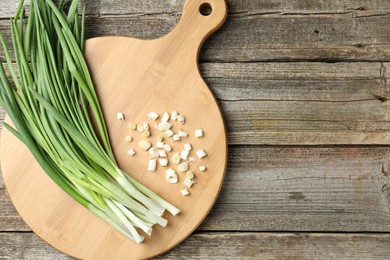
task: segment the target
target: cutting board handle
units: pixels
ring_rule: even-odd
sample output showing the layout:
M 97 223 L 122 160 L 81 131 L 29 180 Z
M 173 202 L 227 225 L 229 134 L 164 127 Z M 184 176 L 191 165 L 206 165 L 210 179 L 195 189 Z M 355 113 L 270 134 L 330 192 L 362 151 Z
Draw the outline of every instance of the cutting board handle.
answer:
M 178 24 L 165 38 L 171 43 L 171 47 L 177 49 L 193 49 L 198 51 L 203 43 L 207 38 L 211 34 L 219 28 L 224 22 L 227 16 L 227 6 L 225 0 L 186 0 L 181 18 Z

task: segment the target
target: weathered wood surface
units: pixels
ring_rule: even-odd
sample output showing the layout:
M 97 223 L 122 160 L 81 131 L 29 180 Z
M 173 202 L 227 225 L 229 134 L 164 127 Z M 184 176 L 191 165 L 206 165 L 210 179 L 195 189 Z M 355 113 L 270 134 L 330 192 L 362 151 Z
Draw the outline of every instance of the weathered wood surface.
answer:
M 390 8 L 390 3 L 386 0 L 373 0 L 369 1 L 359 0 L 347 0 L 341 1 L 337 0 L 319 1 L 311 1 L 293 0 L 289 1 L 277 0 L 272 1 L 256 0 L 228 0 L 230 14 L 242 13 L 247 14 L 336 14 L 349 13 L 360 14 L 385 14 L 389 12 Z M 137 0 L 95 0 L 91 1 L 87 1 L 87 14 L 113 15 L 134 14 L 160 14 L 164 13 L 173 14 L 178 14 L 182 11 L 184 0 L 173 0 L 163 1 L 145 0 L 141 1 Z M 12 17 L 18 7 L 18 2 L 14 0 L 0 2 L 0 18 L 7 18 Z M 25 0 L 25 7 L 29 6 L 30 0 Z
M 390 24 L 390 15 L 362 17 L 353 17 L 349 14 L 337 15 L 307 16 L 284 15 L 280 16 L 245 15 L 237 14 L 229 17 L 225 25 L 213 36 L 207 42 L 204 46 L 200 57 L 201 61 L 222 61 L 226 62 L 239 61 L 312 60 L 328 61 L 351 60 L 375 60 L 388 61 L 390 56 L 390 38 L 387 33 L 387 27 L 376 26 L 380 24 Z M 91 17 L 87 22 L 87 32 L 89 37 L 94 37 L 108 35 L 129 35 L 142 38 L 156 38 L 171 30 L 177 22 L 177 17 L 166 14 L 161 15 L 143 16 L 136 15 L 112 17 L 103 16 L 96 18 Z
M 229 150 L 228 169 L 222 191 L 215 206 L 205 221 L 198 230 L 207 231 L 230 230 L 247 231 L 339 231 L 390 232 L 390 210 L 389 201 L 390 177 L 385 176 L 382 172 L 382 166 L 388 171 L 390 160 L 390 148 L 386 147 L 376 148 L 345 148 L 331 147 L 327 148 L 289 147 L 268 147 L 246 146 L 244 147 L 233 147 Z M 4 191 L 0 191 L 0 231 L 29 231 L 13 208 Z
M 335 0 L 323 1 L 304 1 L 300 0 L 284 1 L 279 0 L 275 1 L 253 0 L 229 0 L 228 2 L 230 14 L 241 13 L 258 14 L 277 13 L 284 14 L 288 13 L 309 14 L 334 13 L 341 13 L 355 11 L 363 11 L 377 13 L 383 13 L 390 9 L 390 3 L 385 0 L 374 0 L 369 2 L 361 0 L 351 0 L 339 1 Z M 140 13 L 144 14 L 155 13 L 179 13 L 182 9 L 183 0 L 160 1 L 156 3 L 152 0 L 141 1 L 133 0 L 126 1 L 114 0 L 100 0 L 99 8 L 94 10 L 99 10 L 99 14 L 119 14 Z
M 230 14 L 224 27 L 206 43 L 201 52 L 201 69 L 222 107 L 227 125 L 230 145 L 228 171 L 221 195 L 211 213 L 195 234 L 161 258 L 226 259 L 281 259 L 286 258 L 305 259 L 387 259 L 389 254 L 390 230 L 389 177 L 381 171 L 390 169 L 389 126 L 389 101 L 383 102 L 390 97 L 389 74 L 390 62 L 390 0 L 305 1 L 297 0 L 228 0 Z M 126 35 L 143 38 L 156 38 L 170 31 L 178 21 L 184 0 L 151 1 L 121 0 L 87 0 L 87 37 L 107 35 Z M 37 238 L 23 222 L 10 202 L 0 177 L 0 259 L 69 259 Z M 10 42 L 8 20 L 16 9 L 18 0 L 0 1 L 0 30 Z M 311 232 L 388 232 L 384 234 L 332 234 Z M 299 146 L 262 146 L 262 144 Z M 4 111 L 0 110 L 0 119 L 4 119 Z M 266 231 L 278 231 L 282 233 L 261 233 Z M 305 233 L 286 233 L 300 230 Z
M 229 233 L 221 232 L 219 233 L 195 233 L 174 249 L 156 259 L 159 259 L 250 259 L 271 259 L 388 259 L 388 245 L 390 242 L 390 234 L 322 234 L 300 233 Z M 29 233 L 17 233 L 15 234 L 0 234 L 0 252 L 2 252 L 2 259 L 52 259 L 61 260 L 70 258 L 56 251 L 33 234 Z
M 390 24 L 390 9 L 384 9 L 384 14 L 369 15 L 350 13 L 314 15 L 279 14 L 269 15 L 253 14 L 243 11 L 230 15 L 224 27 L 208 40 L 201 53 L 200 61 L 219 61 L 228 62 L 237 61 L 314 60 L 322 61 L 359 60 L 390 61 L 390 37 L 388 33 L 388 26 L 376 26 L 380 24 Z M 179 16 L 171 13 L 154 13 L 147 15 L 135 13 L 123 15 L 89 15 L 87 21 L 87 37 L 92 37 L 110 35 L 127 35 L 142 38 L 154 38 L 162 36 L 171 30 L 177 23 Z M 0 30 L 4 32 L 9 31 L 8 19 L 2 19 L 0 23 Z M 254 12 L 260 11 L 253 4 L 252 8 Z M 5 33 L 8 43 L 10 38 L 9 34 Z M 103 6 L 116 6 L 107 4 Z M 118 9 L 118 11 L 127 9 Z

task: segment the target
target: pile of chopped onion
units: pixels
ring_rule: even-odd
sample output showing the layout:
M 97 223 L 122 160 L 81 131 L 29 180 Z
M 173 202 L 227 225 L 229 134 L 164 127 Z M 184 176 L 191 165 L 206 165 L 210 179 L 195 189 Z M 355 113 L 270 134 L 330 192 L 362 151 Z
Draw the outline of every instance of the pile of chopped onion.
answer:
M 188 189 L 192 187 L 196 182 L 195 178 L 197 170 L 200 172 L 206 171 L 206 166 L 202 165 L 198 165 L 207 154 L 205 150 L 201 149 L 195 152 L 197 157 L 190 155 L 193 151 L 193 144 L 186 142 L 186 138 L 190 135 L 181 128 L 175 133 L 172 128 L 177 121 L 181 125 L 185 124 L 185 116 L 175 111 L 171 113 L 165 112 L 159 121 L 160 115 L 155 112 L 148 113 L 147 116 L 155 124 L 154 131 L 149 128 L 149 123 L 146 121 L 140 124 L 133 122 L 128 123 L 129 128 L 135 136 L 138 132 L 142 133 L 142 138 L 138 144 L 138 149 L 142 152 L 147 152 L 150 158 L 147 163 L 146 170 L 150 172 L 156 172 L 160 168 L 166 174 L 166 178 L 167 183 L 174 184 L 178 183 L 180 178 L 185 178 L 182 182 L 184 188 L 180 192 L 184 197 L 190 194 Z M 182 150 L 173 152 L 172 143 L 185 141 Z M 199 139 L 204 137 L 204 130 L 201 128 L 193 131 L 195 137 Z M 136 153 L 135 147 L 131 147 L 127 152 L 129 156 L 134 157 Z M 119 112 L 117 118 L 121 125 L 125 117 L 123 113 Z M 133 138 L 131 133 L 125 136 L 125 141 L 130 143 Z M 154 143 L 151 139 L 155 136 L 157 132 L 157 138 Z M 181 175 L 184 177 L 179 177 Z

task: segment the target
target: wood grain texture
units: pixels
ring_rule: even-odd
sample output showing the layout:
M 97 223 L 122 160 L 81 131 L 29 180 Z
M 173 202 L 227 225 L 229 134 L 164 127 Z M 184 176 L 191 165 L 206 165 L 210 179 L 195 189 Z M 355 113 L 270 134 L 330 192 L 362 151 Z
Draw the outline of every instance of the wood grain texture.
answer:
M 9 18 L 13 17 L 17 9 L 19 2 L 20 1 L 16 1 L 12 0 L 13 1 L 0 1 L 0 18 Z M 29 6 L 30 2 L 30 0 L 26 0 L 25 2 L 26 6 Z
M 230 120 L 228 127 L 228 137 L 231 144 L 243 143 L 250 144 L 301 144 L 312 145 L 325 143 L 330 144 L 388 144 L 390 141 L 388 118 L 389 120 L 388 105 L 376 101 L 365 101 L 346 103 L 315 103 L 311 104 L 297 101 L 283 102 L 274 101 L 264 102 L 256 102 L 252 101 L 246 102 L 221 103 L 224 112 Z M 376 122 L 373 126 L 371 122 Z M 351 131 L 352 128 L 357 131 Z M 273 109 L 278 106 L 277 110 Z
M 387 63 L 339 63 L 333 64 L 300 62 L 296 63 L 205 63 L 202 67 L 205 77 L 212 87 L 222 106 L 227 124 L 230 144 L 380 144 L 388 144 L 389 140 L 388 116 L 389 103 L 380 101 L 378 97 L 388 98 L 389 94 Z
M 227 0 L 230 14 L 240 13 L 257 14 L 264 14 L 277 13 L 284 14 L 288 13 L 301 14 L 343 13 L 347 12 L 366 13 L 373 13 L 380 14 L 390 10 L 390 3 L 385 0 L 373 0 L 368 2 L 363 0 L 350 0 L 340 1 L 336 0 L 320 1 L 311 1 L 293 0 L 289 1 L 277 0 L 272 1 L 256 0 Z M 121 0 L 99 0 L 100 6 L 99 10 L 100 14 L 107 14 L 111 15 L 140 13 L 143 14 L 166 13 L 177 13 L 181 12 L 184 0 L 178 0 L 160 1 L 156 2 L 152 0 L 146 0 L 142 1 L 132 0 L 125 1 Z
M 390 170 L 390 147 L 376 148 L 369 147 L 363 148 L 315 147 L 280 147 L 232 146 L 229 151 L 227 175 L 221 193 L 212 211 L 198 230 L 205 231 L 231 230 L 240 231 L 289 231 L 390 232 L 390 213 L 388 188 L 390 184 L 390 178 L 382 174 L 382 164 L 385 170 Z M 29 231 L 15 211 L 4 191 L 0 191 L 0 231 Z
M 384 259 L 388 258 L 388 245 L 390 241 L 390 234 L 322 234 L 300 233 L 221 233 L 195 233 L 174 249 L 156 259 L 260 259 L 363 259 Z M 0 252 L 2 252 L 2 259 L 40 259 L 49 260 L 54 259 L 59 260 L 72 259 L 54 250 L 31 233 L 8 233 L 6 234 L 0 234 Z
M 390 39 L 386 26 L 376 26 L 380 24 L 390 24 L 390 16 L 353 17 L 349 14 L 335 16 L 331 15 L 315 16 L 301 16 L 289 15 L 277 16 L 247 15 L 237 14 L 229 17 L 226 23 L 219 32 L 209 39 L 202 49 L 201 61 L 258 61 L 289 60 L 317 60 L 326 61 L 349 60 L 375 60 L 388 61 L 390 54 L 389 48 L 390 44 Z M 153 16 L 128 16 L 91 18 L 87 20 L 87 31 L 89 37 L 105 35 L 129 35 L 142 38 L 153 38 L 161 36 L 166 31 L 171 30 L 176 23 L 177 17 L 164 14 Z
M 252 63 L 201 63 L 201 70 L 205 78 L 220 101 L 227 101 L 231 102 L 240 101 L 278 101 L 282 102 L 289 101 L 316 102 L 353 102 L 375 100 L 374 95 L 383 96 L 388 95 L 389 87 L 390 67 L 390 63 L 368 62 L 348 62 L 330 63 L 296 62 L 256 62 Z
M 388 258 L 388 251 L 386 248 L 390 240 L 389 234 L 323 234 L 302 234 L 298 233 L 288 234 L 283 233 L 279 234 L 271 233 L 222 233 L 213 233 L 195 234 L 175 249 L 160 257 L 160 259 L 183 259 L 183 255 L 189 253 L 193 259 L 235 259 L 239 260 L 244 259 L 384 259 Z
M 219 61 L 223 62 L 242 61 L 281 61 L 302 60 L 335 61 L 349 60 L 354 61 L 390 61 L 390 37 L 388 31 L 388 26 L 376 26 L 379 24 L 390 25 L 390 15 L 368 16 L 357 17 L 348 14 L 311 16 L 303 15 L 254 15 L 239 14 L 231 15 L 222 29 L 209 39 L 202 49 L 200 61 Z M 110 35 L 129 36 L 148 39 L 161 37 L 173 29 L 180 16 L 162 13 L 163 14 L 144 15 L 138 14 L 134 15 L 108 16 L 88 16 L 86 23 L 87 38 Z M 0 20 L 0 29 L 5 35 L 8 42 L 10 38 L 8 20 Z
M 201 228 L 206 229 L 244 230 L 279 231 L 287 230 L 344 231 L 363 231 L 368 228 L 377 231 L 384 231 L 390 229 L 387 185 L 389 178 L 382 173 L 382 164 L 387 171 L 389 160 L 389 150 L 385 148 L 356 148 L 258 147 L 252 147 L 246 148 L 238 147 L 230 150 L 229 168 L 223 188 L 217 204 Z
M 364 15 L 385 14 L 389 12 L 390 8 L 390 3 L 385 0 L 372 0 L 368 2 L 363 0 L 349 0 L 341 1 L 337 0 L 321 1 L 315 1 L 311 2 L 298 0 L 287 1 L 279 0 L 270 1 L 258 0 L 228 0 L 229 10 L 230 14 L 242 13 L 249 14 L 305 14 L 309 15 L 314 14 L 340 14 L 347 13 Z M 164 13 L 171 14 L 177 14 L 182 11 L 184 0 L 174 0 L 162 1 L 146 0 L 142 1 L 134 0 L 95 0 L 91 1 L 87 1 L 87 14 L 111 15 L 138 14 L 160 14 Z M 17 8 L 18 1 L 14 0 L 0 1 L 0 18 L 8 18 L 13 16 Z M 25 0 L 26 7 L 29 6 L 30 0 Z
M 19 231 L 31 231 L 31 229 L 27 226 L 14 207 L 8 195 L 4 189 L 0 189 L 0 232 Z M 0 259 L 2 256 L 0 252 L 0 254 Z
M 301 144 L 313 145 L 332 144 L 389 144 L 390 140 L 389 127 L 389 102 L 381 102 L 378 97 L 389 98 L 390 94 L 389 77 L 390 63 L 366 62 L 317 63 L 303 62 L 275 63 L 264 62 L 260 63 L 201 63 L 201 70 L 206 80 L 222 106 L 227 127 L 230 144 L 268 144 L 272 145 Z M 0 109 L 0 119 L 4 119 L 4 111 Z

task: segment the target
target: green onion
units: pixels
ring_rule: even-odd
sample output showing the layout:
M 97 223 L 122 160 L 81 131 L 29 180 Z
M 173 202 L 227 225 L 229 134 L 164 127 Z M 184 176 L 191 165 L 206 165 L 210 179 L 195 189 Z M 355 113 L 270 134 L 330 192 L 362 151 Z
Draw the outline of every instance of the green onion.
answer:
M 31 0 L 29 16 L 25 25 L 22 0 L 14 17 L 11 21 L 11 31 L 17 69 L 14 68 L 9 50 L 1 33 L 0 40 L 3 47 L 8 69 L 11 73 L 9 79 L 2 64 L 0 64 L 0 104 L 7 112 L 15 128 L 5 123 L 6 128 L 27 146 L 39 164 L 52 180 L 76 201 L 107 222 L 124 235 L 138 243 L 142 242 L 144 238 L 138 231 L 142 230 L 146 235 L 151 235 L 153 224 L 167 226 L 167 220 L 162 217 L 166 210 L 175 215 L 179 213 L 178 209 L 122 171 L 116 164 L 103 115 L 95 89 L 83 52 L 84 47 L 85 13 L 85 5 L 83 5 L 80 23 L 78 9 L 81 0 L 72 0 L 66 12 L 64 0 L 57 4 L 49 0 Z M 95 120 L 96 128 L 92 125 Z

